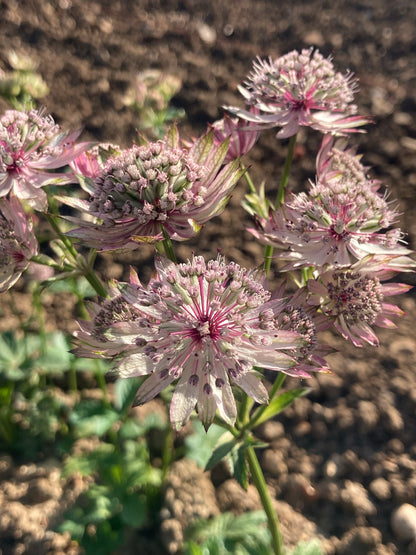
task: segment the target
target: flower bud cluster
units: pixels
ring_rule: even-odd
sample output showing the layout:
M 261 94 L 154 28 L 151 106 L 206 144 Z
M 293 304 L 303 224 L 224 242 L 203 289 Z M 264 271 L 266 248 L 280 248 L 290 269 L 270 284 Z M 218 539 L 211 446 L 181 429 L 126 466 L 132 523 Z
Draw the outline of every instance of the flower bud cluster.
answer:
M 393 274 L 387 259 L 382 263 L 364 259 L 362 261 L 342 270 L 331 269 L 323 273 L 316 279 L 308 281 L 307 288 L 310 294 L 308 301 L 310 305 L 316 305 L 324 317 L 328 318 L 328 324 L 332 323 L 345 339 L 351 340 L 355 346 L 361 347 L 366 342 L 372 345 L 378 345 L 379 341 L 371 326 L 375 325 L 392 329 L 395 325 L 389 318 L 403 315 L 403 311 L 398 307 L 384 301 L 387 296 L 397 295 L 408 291 L 411 287 L 405 284 L 382 283 Z
M 177 129 L 173 127 L 164 139 L 139 146 L 135 145 L 110 157 L 100 172 L 94 176 L 93 187 L 89 188 L 91 196 L 89 201 L 82 201 L 66 198 L 66 202 L 93 217 L 93 222 L 75 220 L 82 225 L 69 234 L 100 250 L 135 249 L 142 242 L 159 242 L 167 235 L 171 239 L 181 241 L 194 236 L 207 221 L 222 212 L 232 189 L 242 174 L 238 159 L 224 165 L 228 141 L 214 145 L 213 133 L 208 133 L 196 141 L 193 145 L 181 147 Z
M 328 326 L 332 324 L 348 339 L 360 347 L 364 341 L 376 345 L 378 341 L 371 325 L 390 327 L 395 326 L 387 316 L 397 316 L 403 314 L 397 307 L 384 302 L 384 295 L 398 294 L 406 291 L 410 288 L 402 283 L 393 287 L 380 283 L 401 271 L 413 270 L 416 263 L 407 255 L 411 253 L 403 244 L 403 237 L 400 229 L 392 228 L 398 217 L 397 209 L 378 191 L 380 184 L 367 176 L 367 168 L 363 165 L 353 149 L 348 149 L 345 141 L 339 140 L 334 144 L 333 137 L 324 137 L 317 159 L 317 175 L 315 183 L 310 184 L 307 191 L 289 195 L 280 210 L 270 209 L 269 218 L 258 218 L 258 228 L 250 230 L 259 240 L 280 249 L 277 258 L 287 261 L 283 271 L 303 270 L 312 272 L 305 285 L 307 302 L 318 307 L 320 315 L 326 317 Z
M 134 217 L 140 225 L 146 225 L 155 220 L 163 222 L 169 217 L 169 213 L 175 210 L 185 214 L 193 206 L 199 207 L 204 203 L 207 192 L 201 184 L 207 169 L 194 162 L 186 151 L 176 148 L 171 149 L 161 141 L 147 146 L 134 146 L 108 161 L 103 171 L 96 179 L 96 186 L 90 202 L 90 212 L 103 220 L 105 225 L 114 225 L 116 221 L 128 217 Z

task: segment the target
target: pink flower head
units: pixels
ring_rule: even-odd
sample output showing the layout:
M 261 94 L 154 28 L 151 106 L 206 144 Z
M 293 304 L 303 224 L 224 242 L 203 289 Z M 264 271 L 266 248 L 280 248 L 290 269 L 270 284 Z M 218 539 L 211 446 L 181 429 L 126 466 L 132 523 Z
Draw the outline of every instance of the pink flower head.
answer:
M 255 125 L 239 118 L 232 118 L 225 114 L 223 119 L 217 121 L 212 124 L 212 128 L 214 133 L 214 144 L 220 144 L 229 138 L 228 150 L 224 161 L 231 161 L 248 153 L 257 141 L 260 134 Z M 253 113 L 258 113 L 258 109 L 254 108 L 250 111 Z
M 38 253 L 38 243 L 34 234 L 32 222 L 26 215 L 23 208 L 17 198 L 11 196 L 10 200 L 4 199 L 0 199 L 0 292 L 4 292 L 13 286 L 27 267 L 31 258 Z
M 349 147 L 347 139 L 342 137 L 335 140 L 333 135 L 324 135 L 316 159 L 316 178 L 320 183 L 324 183 L 334 180 L 352 181 L 358 183 L 362 183 L 372 187 L 376 191 L 379 187 L 380 183 L 375 180 L 371 180 L 368 176 L 369 167 L 363 165 L 361 162 L 362 155 L 357 155 L 355 147 Z
M 173 126 L 164 140 L 130 148 L 109 159 L 101 173 L 95 178 L 90 200 L 64 199 L 68 203 L 95 218 L 95 222 L 82 222 L 80 228 L 71 231 L 69 235 L 80 239 L 91 246 L 101 250 L 113 250 L 122 248 L 135 249 L 140 242 L 158 242 L 167 234 L 172 239 L 179 241 L 188 239 L 196 234 L 208 220 L 222 212 L 234 186 L 242 174 L 238 160 L 221 167 L 228 148 L 228 141 L 214 147 L 212 132 L 205 135 L 188 148 L 180 148 L 178 130 Z
M 137 393 L 136 404 L 142 404 L 150 400 L 171 383 L 177 381 L 170 408 L 171 425 L 178 430 L 184 425 L 196 405 L 202 423 L 208 428 L 214 419 L 217 409 L 223 419 L 233 425 L 236 418 L 236 406 L 231 386 L 239 386 L 258 403 L 268 403 L 268 394 L 255 368 L 259 367 L 303 377 L 309 375 L 304 369 L 297 369 L 296 351 L 314 337 L 313 330 L 301 335 L 288 323 L 282 325 L 279 320 L 281 311 L 285 309 L 285 300 L 272 298 L 262 284 L 264 276 L 256 271 L 248 271 L 233 263 L 226 263 L 221 256 L 206 263 L 202 257 L 195 256 L 188 263 L 175 264 L 163 257 L 156 258 L 156 275 L 145 288 L 133 272 L 131 283 L 116 283 L 121 298 L 111 301 L 104 301 L 104 311 L 100 313 L 96 308 L 94 321 L 77 334 L 78 352 L 85 356 L 107 356 L 116 360 L 116 368 L 121 378 L 149 375 Z
M 352 104 L 357 87 L 357 82 L 350 73 L 343 75 L 335 70 L 330 58 L 325 58 L 316 50 L 309 48 L 299 52 L 295 50 L 277 59 L 264 60 L 257 58 L 253 64 L 253 69 L 243 86 L 239 86 L 239 90 L 245 99 L 248 106 L 261 110 L 259 114 L 234 107 L 225 107 L 228 111 L 241 118 L 256 124 L 258 129 L 281 127 L 277 135 L 280 138 L 287 138 L 296 134 L 301 126 L 307 126 L 325 133 L 340 134 L 357 131 L 356 127 L 368 123 L 368 118 L 355 115 L 358 107 Z
M 63 167 L 89 146 L 87 143 L 75 144 L 80 132 L 69 133 L 61 131 L 50 115 L 46 115 L 43 110 L 32 109 L 26 112 L 11 110 L 6 111 L 0 119 L 0 197 L 4 197 L 11 192 L 20 199 L 25 201 L 36 210 L 45 211 L 47 206 L 47 197 L 41 187 L 52 184 L 56 185 L 68 183 L 73 180 L 73 175 L 69 173 L 56 172 L 50 171 Z
M 332 138 L 328 136 L 324 138 L 318 157 L 317 166 L 317 182 L 311 185 L 306 193 L 290 194 L 280 210 L 270 209 L 269 218 L 258 218 L 258 229 L 250 230 L 259 240 L 285 250 L 277 256 L 290 262 L 285 270 L 311 266 L 315 268 L 341 267 L 348 266 L 370 254 L 381 256 L 405 256 L 413 252 L 402 245 L 402 235 L 399 229 L 387 229 L 395 223 L 398 214 L 396 208 L 387 200 L 387 196 L 378 192 L 380 185 L 378 181 L 370 180 L 366 174 L 367 168 L 363 166 L 354 151 L 345 148 L 345 143 L 337 141 L 334 147 Z
M 395 328 L 396 326 L 389 318 L 405 314 L 399 307 L 385 302 L 385 297 L 404 293 L 411 289 L 410 285 L 399 283 L 381 283 L 392 275 L 389 259 L 385 258 L 385 263 L 381 264 L 368 257 L 362 261 L 348 268 L 340 270 L 330 270 L 320 275 L 317 279 L 308 281 L 307 285 L 310 295 L 308 302 L 312 305 L 316 305 L 320 311 L 328 320 L 328 325 L 333 324 L 346 340 L 350 340 L 355 346 L 362 347 L 365 342 L 375 346 L 380 342 L 372 328 L 374 325 L 387 328 Z M 394 258 L 391 263 L 394 267 Z

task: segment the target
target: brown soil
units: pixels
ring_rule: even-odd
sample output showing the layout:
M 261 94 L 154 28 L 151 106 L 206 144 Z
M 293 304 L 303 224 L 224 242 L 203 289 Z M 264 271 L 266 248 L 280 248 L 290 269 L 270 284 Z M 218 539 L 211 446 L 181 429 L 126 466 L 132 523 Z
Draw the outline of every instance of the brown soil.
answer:
M 7 69 L 7 52 L 12 49 L 33 56 L 51 90 L 44 103 L 63 128 L 85 127 L 82 137 L 129 146 L 136 136 L 137 118 L 123 103 L 122 98 L 138 71 L 156 67 L 179 76 L 184 83 L 173 104 L 186 110 L 188 121 L 180 126 L 182 134 L 189 137 L 205 130 L 207 123 L 221 117 L 221 105 L 241 103 L 236 87 L 250 70 L 254 56 L 277 56 L 312 44 L 326 55 L 332 54 L 339 70 L 351 69 L 360 79 L 359 112 L 372 115 L 375 123 L 366 134 L 355 137 L 365 164 L 372 166 L 372 175 L 386 184 L 402 210 L 401 227 L 407 232 L 410 245 L 416 248 L 416 3 L 405 0 L 309 0 L 305 1 L 241 0 L 237 2 L 185 0 L 98 1 L 66 0 L 0 0 L 0 67 Z M 284 525 L 285 539 L 296 544 L 299 528 L 309 537 L 322 536 L 327 554 L 415 554 L 416 543 L 403 543 L 391 527 L 392 512 L 404 503 L 416 504 L 416 296 L 412 292 L 396 300 L 407 313 L 394 332 L 380 332 L 381 347 L 356 349 L 331 333 L 324 338 L 341 352 L 330 356 L 334 376 L 321 376 L 308 382 L 313 389 L 308 397 L 297 401 L 278 422 L 270 422 L 258 432 L 271 446 L 262 452 L 262 463 Z M 63 487 L 56 478 L 54 461 L 43 467 L 25 469 L 5 455 L 0 461 L 1 480 L 0 554 L 76 553 L 76 546 L 48 531 L 48 523 L 57 517 Z M 193 250 L 207 256 L 215 256 L 219 246 L 226 257 L 248 267 L 261 263 L 262 251 L 242 228 L 250 220 L 239 205 L 245 192 L 241 183 L 223 215 L 207 225 L 196 240 L 179 246 L 178 256 L 183 259 Z M 265 180 L 272 191 L 280 177 L 287 144 L 276 140 L 272 131 L 264 133 L 249 159 L 254 182 Z M 150 273 L 152 254 L 150 246 L 128 255 L 99 258 L 98 269 L 108 277 L 126 277 L 129 264 L 135 265 L 145 280 Z M 319 141 L 318 133 L 302 132 L 290 186 L 298 191 L 314 173 L 314 159 Z M 258 507 L 258 501 L 220 473 L 215 477 L 217 507 L 208 514 L 224 510 Z M 73 315 L 70 302 L 56 316 L 61 299 L 49 299 L 50 326 L 73 330 Z M 8 316 L 6 295 L 2 296 L 3 329 L 16 324 Z M 24 313 L 24 291 L 21 286 L 19 305 Z M 406 275 L 403 279 L 413 284 L 416 278 Z

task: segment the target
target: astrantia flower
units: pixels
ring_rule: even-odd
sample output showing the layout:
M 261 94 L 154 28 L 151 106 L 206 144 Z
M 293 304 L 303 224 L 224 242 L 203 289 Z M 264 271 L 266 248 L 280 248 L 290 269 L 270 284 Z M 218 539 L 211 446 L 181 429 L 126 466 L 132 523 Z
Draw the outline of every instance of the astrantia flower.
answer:
M 50 171 L 64 166 L 88 147 L 88 143 L 74 144 L 80 132 L 69 133 L 61 131 L 59 126 L 55 124 L 51 116 L 46 114 L 41 110 L 32 110 L 25 112 L 10 110 L 6 111 L 0 119 L 0 197 L 4 197 L 11 192 L 20 199 L 28 202 L 35 210 L 44 211 L 47 205 L 47 197 L 41 187 L 52 184 L 62 184 L 72 182 L 73 174 Z
M 368 173 L 369 168 L 363 165 L 361 161 L 362 155 L 357 154 L 355 147 L 349 147 L 347 139 L 343 138 L 334 139 L 333 135 L 324 135 L 316 159 L 316 179 L 321 183 L 326 183 L 333 180 L 352 181 L 356 183 L 361 183 L 371 187 L 375 191 L 379 188 L 380 182 L 369 178 Z
M 386 195 L 381 195 L 378 191 L 380 184 L 367 178 L 365 168 L 353 151 L 331 147 L 332 143 L 330 139 L 324 139 L 317 166 L 317 182 L 311 185 L 306 193 L 288 195 L 287 200 L 279 210 L 270 209 L 269 218 L 258 218 L 258 229 L 249 229 L 261 242 L 286 250 L 277 256 L 290 262 L 285 270 L 311 266 L 317 268 L 339 267 L 348 266 L 370 254 L 382 256 L 405 256 L 411 252 L 402 245 L 402 235 L 399 229 L 388 229 L 397 219 L 397 210 L 387 199 Z
M 233 263 L 226 263 L 221 256 L 206 263 L 203 258 L 196 256 L 186 264 L 175 264 L 162 257 L 156 259 L 156 275 L 145 288 L 134 273 L 130 283 L 116 283 L 121 296 L 121 309 L 113 305 L 109 311 L 107 299 L 104 309 L 105 326 L 97 325 L 98 308 L 93 323 L 78 334 L 79 351 L 84 356 L 116 356 L 116 367 L 120 376 L 125 378 L 150 374 L 137 392 L 136 403 L 142 404 L 150 400 L 171 383 L 177 381 L 170 408 L 171 423 L 177 430 L 183 426 L 196 406 L 201 420 L 207 429 L 212 422 L 217 409 L 222 418 L 231 424 L 235 423 L 236 407 L 231 385 L 239 386 L 258 403 L 268 403 L 268 394 L 255 368 L 260 367 L 297 376 L 309 376 L 305 369 L 297 367 L 296 353 L 314 336 L 312 329 L 306 334 L 300 334 L 287 323 L 280 323 L 280 315 L 286 304 L 283 299 L 271 299 L 271 295 L 262 285 L 264 276 L 256 271 L 248 271 Z
M 24 270 L 28 267 L 30 258 L 38 253 L 38 243 L 34 234 L 32 222 L 26 215 L 19 201 L 14 196 L 10 200 L 2 199 L 0 201 L 0 292 L 6 291 L 12 287 L 20 277 Z
M 311 48 L 299 52 L 295 50 L 275 60 L 264 60 L 257 58 L 254 62 L 252 71 L 243 85 L 238 88 L 249 107 L 255 107 L 260 110 L 260 114 L 254 114 L 249 110 L 245 110 L 234 107 L 225 107 L 228 111 L 241 118 L 257 124 L 258 129 L 277 127 L 281 128 L 277 135 L 280 138 L 286 138 L 296 134 L 301 126 L 308 126 L 325 133 L 341 133 L 357 131 L 357 127 L 368 123 L 368 118 L 354 115 L 358 108 L 352 104 L 357 87 L 357 82 L 350 73 L 343 75 L 335 70 L 330 58 L 324 58 L 318 51 Z
M 255 125 L 238 118 L 232 118 L 228 115 L 224 115 L 223 119 L 217 121 L 212 124 L 212 128 L 214 133 L 214 140 L 215 144 L 220 144 L 229 138 L 228 150 L 224 161 L 231 161 L 246 154 L 252 149 L 260 134 Z M 258 113 L 258 110 L 254 108 L 251 113 Z
M 378 345 L 379 341 L 372 327 L 374 325 L 387 328 L 395 328 L 396 326 L 389 318 L 404 315 L 400 308 L 384 301 L 385 297 L 407 292 L 412 286 L 399 283 L 383 283 L 381 282 L 392 275 L 388 269 L 389 263 L 387 259 L 385 267 L 364 260 L 347 269 L 339 270 L 331 270 L 322 274 L 315 280 L 308 280 L 307 285 L 310 294 L 309 303 L 317 306 L 323 315 L 328 318 L 328 323 L 332 323 L 345 339 L 351 340 L 354 345 L 360 347 L 366 342 L 372 345 Z
M 92 246 L 102 250 L 112 250 L 120 248 L 136 248 L 138 243 L 160 241 L 166 233 L 173 240 L 185 240 L 195 235 L 208 220 L 222 212 L 232 189 L 242 174 L 238 160 L 221 167 L 229 145 L 227 141 L 214 147 L 212 133 L 206 134 L 189 148 L 180 147 L 178 131 L 174 126 L 164 140 L 140 146 L 134 146 L 109 159 L 101 173 L 95 178 L 90 201 L 65 200 L 96 219 L 93 223 L 83 222 L 81 227 L 70 232 L 71 236 L 75 237 Z

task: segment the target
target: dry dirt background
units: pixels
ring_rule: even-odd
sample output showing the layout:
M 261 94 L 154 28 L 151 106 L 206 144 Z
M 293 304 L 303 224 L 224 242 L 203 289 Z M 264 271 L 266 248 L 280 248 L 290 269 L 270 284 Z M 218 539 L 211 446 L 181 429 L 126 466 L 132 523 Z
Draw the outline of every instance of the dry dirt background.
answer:
M 78 0 L 0 0 L 0 67 L 7 70 L 7 52 L 11 49 L 33 56 L 51 90 L 44 103 L 61 125 L 72 129 L 84 126 L 84 137 L 129 146 L 136 136 L 134 113 L 123 106 L 122 97 L 138 71 L 155 67 L 178 75 L 184 83 L 173 104 L 186 110 L 189 122 L 180 126 L 184 136 L 204 131 L 207 123 L 221 117 L 220 105 L 241 103 L 236 87 L 250 70 L 254 56 L 275 56 L 313 44 L 326 55 L 332 54 L 339 70 L 351 69 L 360 80 L 359 112 L 373 115 L 375 122 L 366 135 L 355 137 L 365 164 L 372 166 L 372 174 L 386 184 L 403 212 L 401 224 L 412 247 L 416 249 L 416 3 L 412 0 L 310 0 L 304 1 L 246 0 L 232 1 L 165 0 L 92 1 Z M 330 357 L 335 375 L 311 379 L 312 394 L 296 403 L 280 421 L 269 423 L 258 432 L 271 443 L 262 454 L 262 463 L 270 486 L 277 499 L 287 541 L 321 535 L 327 554 L 354 555 L 416 554 L 416 543 L 404 543 L 390 525 L 393 512 L 404 503 L 416 504 L 416 330 L 415 292 L 397 299 L 407 313 L 395 332 L 380 332 L 381 347 L 354 349 L 333 335 L 325 338 L 342 352 Z M 59 511 L 64 494 L 53 461 L 29 466 L 2 456 L 1 465 L 0 554 L 77 553 L 66 540 L 44 530 Z M 247 218 L 240 206 L 244 184 L 240 185 L 224 215 L 207 225 L 196 242 L 181 245 L 177 254 L 185 258 L 193 248 L 200 254 L 215 256 L 219 245 L 226 256 L 248 267 L 261 262 L 262 251 L 242 229 Z M 273 132 L 265 132 L 250 158 L 252 177 L 258 183 L 264 178 L 272 190 L 280 178 L 286 144 L 276 141 Z M 244 493 L 222 473 L 213 474 L 217 493 L 212 495 L 212 511 L 258 507 L 256 497 Z M 319 136 L 310 130 L 301 135 L 290 186 L 298 191 L 312 174 Z M 143 276 L 148 277 L 152 251 L 144 249 L 119 259 L 101 258 L 98 268 L 108 276 L 121 277 L 129 263 L 136 265 Z M 49 324 L 68 329 L 74 327 L 70 308 L 53 299 Z M 3 328 L 14 324 L 7 317 L 7 302 L 3 302 Z M 415 283 L 414 276 L 404 276 L 404 281 Z M 126 555 L 140 552 L 133 548 Z M 64 309 L 68 320 L 61 319 Z M 21 304 L 24 316 L 24 295 Z

